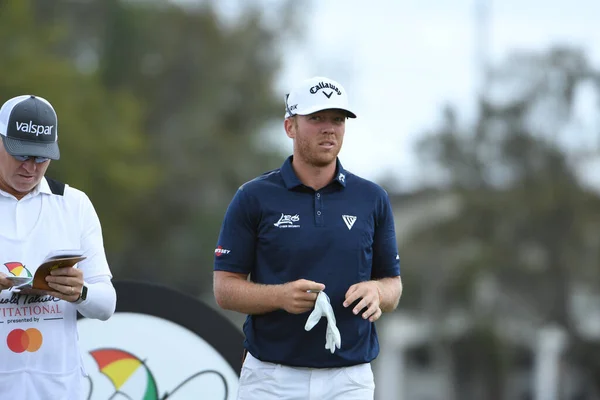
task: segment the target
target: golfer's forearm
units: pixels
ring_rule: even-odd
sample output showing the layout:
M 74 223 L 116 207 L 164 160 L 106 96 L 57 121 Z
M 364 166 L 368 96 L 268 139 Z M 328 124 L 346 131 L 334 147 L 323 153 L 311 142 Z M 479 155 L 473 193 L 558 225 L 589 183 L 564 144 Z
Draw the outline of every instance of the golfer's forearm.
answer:
M 279 302 L 281 285 L 268 285 L 258 284 L 248 281 L 230 277 L 219 280 L 215 287 L 215 297 L 218 305 L 224 309 L 230 310 L 252 315 L 258 314 L 262 314 L 274 311 L 280 308 Z
M 380 295 L 380 307 L 383 312 L 390 312 L 395 310 L 399 302 L 402 292 L 402 282 L 400 276 L 396 277 L 379 279 L 381 280 L 377 280 Z

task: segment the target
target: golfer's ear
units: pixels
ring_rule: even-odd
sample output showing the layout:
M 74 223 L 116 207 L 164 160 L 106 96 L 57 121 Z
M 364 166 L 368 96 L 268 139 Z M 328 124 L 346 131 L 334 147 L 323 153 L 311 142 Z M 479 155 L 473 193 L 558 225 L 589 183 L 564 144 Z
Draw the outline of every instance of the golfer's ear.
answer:
M 295 133 L 296 135 L 295 128 L 295 122 L 294 117 L 289 117 L 284 120 L 284 126 L 286 133 L 289 138 L 295 138 Z

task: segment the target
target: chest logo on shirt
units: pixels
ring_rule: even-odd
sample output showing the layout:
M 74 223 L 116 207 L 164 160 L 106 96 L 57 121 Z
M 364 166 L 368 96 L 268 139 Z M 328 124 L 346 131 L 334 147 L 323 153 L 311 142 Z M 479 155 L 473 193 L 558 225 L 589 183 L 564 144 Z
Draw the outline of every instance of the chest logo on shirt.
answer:
M 30 272 L 22 263 L 18 262 L 9 262 L 4 264 L 10 273 L 14 276 L 19 276 L 32 277 L 32 274 Z
M 275 224 L 274 222 L 274 226 L 280 228 L 299 228 L 300 226 L 298 223 L 300 219 L 299 215 L 298 214 L 292 215 L 287 215 L 282 213 L 280 218 L 279 219 Z
M 346 215 L 342 215 L 342 219 L 350 231 L 357 219 L 357 217 L 356 216 Z

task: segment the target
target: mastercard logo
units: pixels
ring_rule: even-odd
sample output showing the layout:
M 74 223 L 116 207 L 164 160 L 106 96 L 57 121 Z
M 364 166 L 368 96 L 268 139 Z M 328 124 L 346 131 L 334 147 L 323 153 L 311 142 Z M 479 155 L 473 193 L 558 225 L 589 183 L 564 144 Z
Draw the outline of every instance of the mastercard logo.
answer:
M 12 331 L 8 334 L 7 340 L 7 344 L 10 350 L 16 353 L 21 353 L 25 351 L 34 352 L 40 349 L 43 340 L 42 335 L 40 331 L 34 328 L 30 328 L 26 330 L 20 329 L 16 329 Z

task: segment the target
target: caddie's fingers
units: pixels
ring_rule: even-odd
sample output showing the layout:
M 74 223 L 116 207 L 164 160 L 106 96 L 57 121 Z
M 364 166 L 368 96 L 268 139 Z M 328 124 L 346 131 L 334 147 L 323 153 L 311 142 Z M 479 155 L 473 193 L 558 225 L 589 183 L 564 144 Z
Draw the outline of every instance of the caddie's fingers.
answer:
M 9 279 L 6 279 L 7 275 L 3 273 L 0 272 L 0 287 L 8 288 L 14 285 L 13 284 Z
M 13 286 L 13 285 L 12 281 L 9 280 L 4 278 L 0 278 L 0 289 L 7 289 Z
M 74 301 L 80 296 L 77 294 L 69 295 L 61 292 L 55 291 L 50 291 L 52 292 L 47 292 L 44 294 L 67 301 Z
M 46 278 L 46 282 L 51 283 L 58 284 L 64 286 L 75 287 L 79 287 L 83 285 L 83 283 L 81 280 L 74 277 L 66 276 L 47 276 Z
M 70 287 L 66 285 L 59 283 L 49 282 L 48 285 L 50 287 L 55 291 L 64 295 L 68 295 L 70 290 Z
M 65 295 L 57 291 L 49 291 L 51 292 L 47 292 L 46 294 L 55 298 L 58 298 L 64 300 Z
M 62 268 L 58 268 L 51 271 L 51 275 L 56 276 L 68 276 L 77 277 L 82 276 L 82 272 L 80 269 L 71 267 L 64 267 Z
M 67 301 L 69 301 L 69 298 L 70 296 L 64 293 L 54 290 L 56 291 L 47 292 L 46 294 L 51 296 L 57 298 Z

